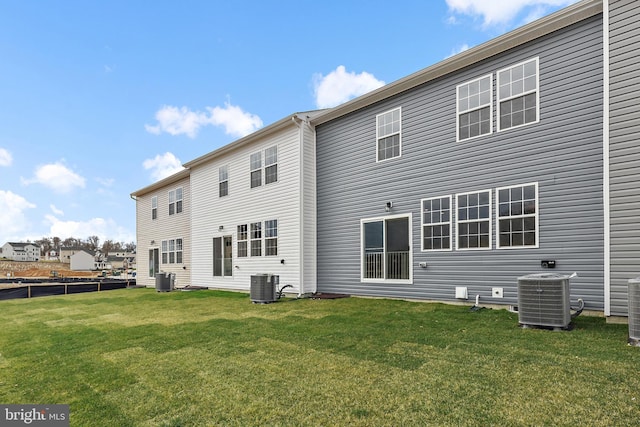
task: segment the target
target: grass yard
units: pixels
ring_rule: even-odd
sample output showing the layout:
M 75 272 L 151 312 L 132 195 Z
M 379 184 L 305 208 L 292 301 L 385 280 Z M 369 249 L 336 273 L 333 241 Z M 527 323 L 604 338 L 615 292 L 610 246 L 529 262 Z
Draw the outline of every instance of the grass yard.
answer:
M 355 426 L 498 425 L 504 426 L 561 425 L 617 426 L 637 425 L 640 415 L 640 348 L 626 346 L 627 325 L 606 324 L 603 318 L 578 317 L 570 333 L 518 328 L 517 315 L 504 310 L 469 311 L 469 307 L 378 299 L 299 300 L 287 299 L 268 305 L 253 305 L 246 294 L 211 291 L 157 293 L 149 288 L 0 302 L 0 403 L 70 404 L 72 426 L 319 426 L 351 425 Z

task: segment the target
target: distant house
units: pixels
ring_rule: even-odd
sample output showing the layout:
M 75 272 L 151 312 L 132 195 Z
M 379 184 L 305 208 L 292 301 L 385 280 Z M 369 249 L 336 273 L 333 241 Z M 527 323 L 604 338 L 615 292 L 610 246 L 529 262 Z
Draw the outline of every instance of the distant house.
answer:
M 60 249 L 59 258 L 60 262 L 65 263 L 70 263 L 71 256 L 80 251 L 84 251 L 84 248 L 77 246 L 71 246 L 67 247 L 61 247 Z
M 0 256 L 15 261 L 38 261 L 40 258 L 40 249 L 37 245 L 30 243 L 7 242 L 0 250 Z
M 92 271 L 95 267 L 95 255 L 83 249 L 76 252 L 70 257 L 70 269 L 73 271 Z

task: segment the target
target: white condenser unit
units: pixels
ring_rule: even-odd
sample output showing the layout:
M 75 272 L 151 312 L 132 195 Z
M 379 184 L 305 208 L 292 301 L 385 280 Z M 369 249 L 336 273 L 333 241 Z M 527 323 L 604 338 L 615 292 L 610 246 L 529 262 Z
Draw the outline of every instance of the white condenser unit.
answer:
M 628 281 L 628 306 L 629 344 L 636 346 L 640 346 L 640 277 Z
M 518 305 L 519 323 L 525 327 L 545 327 L 557 329 L 567 329 L 571 321 L 571 317 L 569 276 L 553 273 L 540 273 L 525 276 L 518 278 Z

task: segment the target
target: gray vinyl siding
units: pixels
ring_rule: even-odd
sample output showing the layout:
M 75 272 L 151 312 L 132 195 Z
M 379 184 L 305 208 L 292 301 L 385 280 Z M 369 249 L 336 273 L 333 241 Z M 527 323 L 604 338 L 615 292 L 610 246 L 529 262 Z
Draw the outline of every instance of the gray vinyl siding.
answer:
M 640 112 L 638 108 L 638 95 L 640 91 L 640 57 L 637 52 L 640 41 L 640 11 L 637 0 L 609 1 L 609 60 L 610 84 L 609 88 L 610 118 L 610 222 L 611 226 L 610 243 L 611 276 L 610 297 L 611 315 L 628 315 L 627 296 L 627 284 L 629 279 L 640 276 L 640 192 L 638 186 L 640 179 Z
M 604 306 L 602 115 L 602 18 L 598 15 L 514 49 L 354 112 L 317 126 L 318 291 L 363 295 L 455 301 L 455 286 L 467 286 L 470 301 L 478 294 L 484 303 L 513 304 L 517 303 L 517 276 L 541 271 L 540 260 L 556 260 L 558 273 L 579 273 L 571 282 L 571 299 L 583 298 L 588 309 L 602 310 Z M 454 250 L 443 252 L 421 252 L 421 199 L 492 189 L 492 249 L 476 251 Z M 400 214 L 412 214 L 413 284 L 361 283 L 361 248 L 360 219 Z M 496 133 L 496 71 L 539 56 L 540 122 Z M 538 182 L 539 249 L 496 249 L 496 188 Z M 456 143 L 456 86 L 490 73 L 493 78 L 493 134 Z M 376 163 L 376 115 L 402 106 L 402 157 Z M 504 299 L 491 298 L 492 287 L 504 287 Z M 387 201 L 393 201 L 393 210 L 387 214 L 384 208 Z M 419 262 L 427 262 L 427 268 L 419 268 Z

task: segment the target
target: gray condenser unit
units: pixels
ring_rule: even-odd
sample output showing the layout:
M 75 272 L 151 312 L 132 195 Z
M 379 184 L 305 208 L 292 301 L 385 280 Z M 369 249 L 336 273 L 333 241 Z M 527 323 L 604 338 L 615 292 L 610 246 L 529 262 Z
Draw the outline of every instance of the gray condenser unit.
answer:
M 518 278 L 518 305 L 519 323 L 524 326 L 545 327 L 567 329 L 571 321 L 571 317 L 569 276 L 552 273 L 541 273 L 523 276 Z
M 279 276 L 275 275 L 262 274 L 252 275 L 250 285 L 250 298 L 253 303 L 268 303 L 275 302 L 277 298 L 277 287 L 279 280 Z
M 640 277 L 628 281 L 628 307 L 629 343 L 634 346 L 640 346 Z
M 174 288 L 175 278 L 175 274 L 171 273 L 159 272 L 161 273 L 156 273 L 155 278 L 155 286 L 157 292 L 171 292 Z

